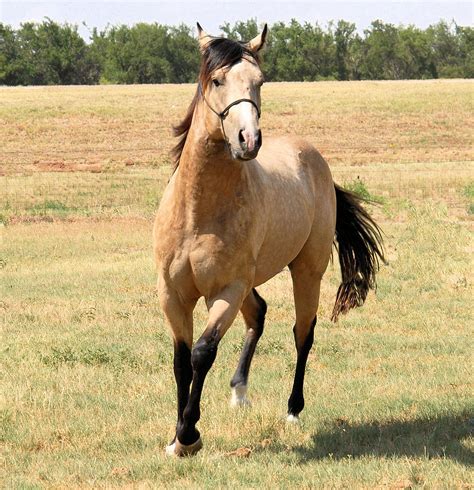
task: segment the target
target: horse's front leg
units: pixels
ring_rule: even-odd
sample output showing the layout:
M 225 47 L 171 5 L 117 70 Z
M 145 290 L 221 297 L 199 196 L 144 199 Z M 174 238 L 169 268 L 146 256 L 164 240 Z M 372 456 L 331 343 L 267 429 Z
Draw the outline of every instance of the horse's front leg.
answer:
M 191 356 L 192 370 L 192 385 L 189 400 L 183 414 L 182 422 L 178 424 L 175 446 L 175 454 L 180 455 L 194 454 L 201 448 L 202 444 L 199 431 L 195 427 L 200 418 L 200 401 L 205 378 L 216 357 L 218 344 L 234 320 L 242 304 L 243 300 L 248 293 L 248 288 L 241 282 L 234 282 L 212 298 L 207 301 L 209 312 L 209 319 L 205 330 L 193 348 Z
M 159 300 L 166 319 L 172 332 L 174 348 L 174 372 L 177 389 L 177 426 L 183 423 L 183 413 L 189 399 L 189 394 L 192 377 L 191 352 L 193 337 L 193 311 L 196 304 L 195 300 L 186 303 L 175 290 L 167 285 L 163 282 L 159 282 L 158 287 Z M 176 438 L 176 436 L 165 450 L 169 454 L 175 454 Z

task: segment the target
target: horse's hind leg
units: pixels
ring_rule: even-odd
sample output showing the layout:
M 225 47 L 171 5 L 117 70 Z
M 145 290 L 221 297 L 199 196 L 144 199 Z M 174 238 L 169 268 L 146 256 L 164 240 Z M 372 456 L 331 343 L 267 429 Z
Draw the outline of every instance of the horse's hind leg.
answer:
M 248 405 L 249 402 L 246 396 L 249 371 L 251 363 L 256 347 L 257 343 L 263 332 L 265 316 L 267 309 L 267 305 L 263 298 L 259 295 L 254 288 L 245 299 L 242 305 L 241 310 L 247 329 L 245 341 L 238 365 L 230 384 L 232 389 L 232 396 L 231 403 L 233 406 Z
M 290 266 L 293 283 L 296 314 L 296 322 L 293 329 L 295 342 L 297 353 L 297 361 L 292 391 L 288 401 L 288 421 L 297 421 L 299 413 L 303 410 L 304 404 L 303 390 L 305 371 L 308 356 L 314 340 L 314 329 L 316 324 L 320 290 L 320 283 L 325 267 L 321 270 L 321 268 L 297 259 Z

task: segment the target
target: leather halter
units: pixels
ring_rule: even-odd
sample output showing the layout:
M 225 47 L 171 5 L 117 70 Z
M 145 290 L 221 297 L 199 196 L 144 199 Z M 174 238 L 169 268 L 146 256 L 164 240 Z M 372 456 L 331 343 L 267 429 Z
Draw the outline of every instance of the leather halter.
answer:
M 258 120 L 261 116 L 261 112 L 259 108 L 256 103 L 252 99 L 244 98 L 233 101 L 220 112 L 216 111 L 209 103 L 204 95 L 204 92 L 202 88 L 201 81 L 198 84 L 198 90 L 204 101 L 209 108 L 213 113 L 217 115 L 221 123 L 221 126 L 225 142 L 230 153 L 231 151 L 230 144 L 225 132 L 224 125 L 224 121 L 228 115 L 232 107 L 239 104 L 243 102 L 247 102 L 253 105 L 257 112 Z
M 208 102 L 204 95 L 201 83 L 199 81 L 198 89 L 203 99 L 207 105 L 211 110 L 214 113 L 219 117 L 221 121 L 225 120 L 229 113 L 232 107 L 239 104 L 243 102 L 247 102 L 253 105 L 257 112 L 258 118 L 259 120 L 261 116 L 261 112 L 259 108 L 255 102 L 251 99 L 245 98 L 239 99 L 235 101 L 230 103 L 223 111 L 217 112 Z

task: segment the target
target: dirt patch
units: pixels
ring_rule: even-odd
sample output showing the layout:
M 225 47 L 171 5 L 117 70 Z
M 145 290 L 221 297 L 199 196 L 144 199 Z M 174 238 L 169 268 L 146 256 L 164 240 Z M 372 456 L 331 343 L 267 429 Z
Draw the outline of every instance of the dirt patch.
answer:
M 33 171 L 48 172 L 82 172 L 101 173 L 103 170 L 103 166 L 98 163 L 75 163 L 63 161 L 42 162 L 37 161 L 33 162 L 32 169 Z

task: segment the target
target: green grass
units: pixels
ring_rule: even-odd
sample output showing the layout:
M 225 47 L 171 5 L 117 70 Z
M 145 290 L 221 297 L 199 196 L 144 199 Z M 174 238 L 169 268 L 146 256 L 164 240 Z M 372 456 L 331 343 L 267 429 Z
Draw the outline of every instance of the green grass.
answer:
M 470 182 L 470 183 L 466 185 L 463 192 L 466 197 L 472 200 L 474 200 L 474 182 Z
M 300 427 L 286 426 L 284 415 L 295 363 L 292 334 L 293 312 L 289 274 L 284 272 L 259 290 L 269 304 L 266 331 L 259 346 L 251 375 L 252 408 L 234 412 L 229 406 L 229 384 L 242 342 L 243 325 L 240 318 L 225 338 L 206 384 L 200 423 L 206 448 L 195 458 L 181 461 L 168 460 L 162 450 L 173 434 L 175 411 L 175 392 L 172 371 L 172 347 L 157 304 L 150 247 L 151 221 L 127 219 L 20 224 L 4 227 L 2 312 L 4 329 L 1 353 L 4 397 L 1 413 L 4 480 L 8 487 L 109 486 L 136 484 L 147 486 L 292 486 L 454 486 L 472 481 L 472 425 L 474 416 L 470 362 L 472 358 L 471 263 L 465 252 L 471 236 L 462 222 L 449 219 L 445 205 L 429 203 L 398 210 L 404 226 L 379 216 L 387 236 L 390 264 L 381 270 L 377 297 L 371 294 L 366 305 L 334 325 L 328 321 L 338 280 L 338 269 L 332 265 L 324 281 L 315 346 L 310 356 L 306 388 L 306 406 Z M 202 303 L 196 311 L 196 336 L 207 318 Z M 237 448 L 248 448 L 249 456 L 242 458 L 233 454 Z
M 344 188 L 354 193 L 366 201 L 373 203 L 377 203 L 380 204 L 384 203 L 384 198 L 381 196 L 375 195 L 370 192 L 365 182 L 358 176 L 356 179 L 350 182 L 345 182 L 343 185 Z
M 474 214 L 474 182 L 470 182 L 469 184 L 464 187 L 463 192 L 464 196 L 466 197 L 468 201 L 468 206 L 467 208 L 469 216 Z

